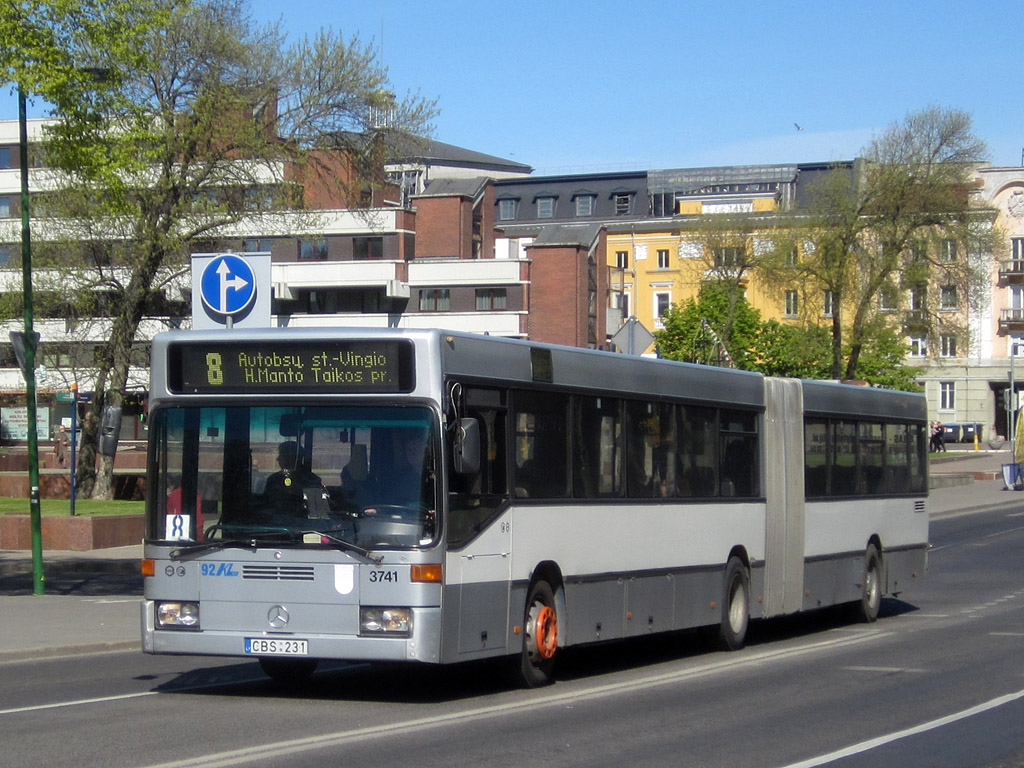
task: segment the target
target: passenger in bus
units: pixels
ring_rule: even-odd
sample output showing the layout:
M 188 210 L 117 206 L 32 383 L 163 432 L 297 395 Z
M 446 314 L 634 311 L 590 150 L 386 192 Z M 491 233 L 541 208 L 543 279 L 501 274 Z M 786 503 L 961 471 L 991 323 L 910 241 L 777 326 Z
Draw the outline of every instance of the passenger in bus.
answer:
M 433 507 L 433 496 L 432 475 L 429 468 L 428 437 L 424 429 L 404 429 L 395 433 L 393 441 L 393 471 L 380 489 L 380 496 L 382 503 L 418 509 L 422 509 L 422 503 Z
M 349 461 L 340 473 L 341 486 L 340 491 L 341 498 L 348 510 L 356 513 L 360 512 L 367 506 L 372 503 L 372 496 L 370 492 L 367 446 L 362 444 L 353 444 L 351 448 Z
M 285 441 L 279 445 L 277 461 L 280 470 L 269 476 L 266 481 L 265 496 L 267 506 L 274 512 L 291 517 L 303 517 L 307 516 L 306 497 L 310 495 L 309 489 L 322 493 L 323 485 L 320 478 L 308 468 L 298 449 L 297 442 Z

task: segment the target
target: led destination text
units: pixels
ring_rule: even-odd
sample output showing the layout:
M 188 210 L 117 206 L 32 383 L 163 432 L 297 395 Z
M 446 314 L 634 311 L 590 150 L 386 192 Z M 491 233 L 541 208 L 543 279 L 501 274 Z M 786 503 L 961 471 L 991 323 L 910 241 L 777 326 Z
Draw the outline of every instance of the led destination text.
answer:
M 177 347 L 181 373 L 180 392 L 258 392 L 262 391 L 375 392 L 408 391 L 411 378 L 411 348 L 403 342 L 350 342 L 304 343 L 276 349 L 267 349 L 268 345 L 184 344 Z
M 387 384 L 393 374 L 387 357 L 379 353 L 360 354 L 349 351 L 334 354 L 320 352 L 307 359 L 300 355 L 258 352 L 254 354 L 239 352 L 237 356 L 237 364 L 246 384 L 304 384 L 309 376 L 312 383 L 341 384 Z

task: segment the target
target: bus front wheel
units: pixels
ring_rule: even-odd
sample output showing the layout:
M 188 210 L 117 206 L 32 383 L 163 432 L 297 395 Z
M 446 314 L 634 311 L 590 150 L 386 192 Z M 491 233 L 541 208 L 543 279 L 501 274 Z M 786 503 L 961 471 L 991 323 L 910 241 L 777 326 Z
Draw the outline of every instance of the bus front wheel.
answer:
M 749 575 L 743 562 L 739 557 L 733 556 L 728 561 L 725 572 L 724 587 L 724 595 L 719 633 L 719 643 L 724 650 L 738 650 L 743 647 L 749 623 L 749 604 L 750 596 Z
M 553 590 L 546 581 L 537 581 L 531 587 L 525 608 L 523 640 L 523 648 L 520 661 L 520 680 L 526 687 L 533 688 L 549 684 L 553 679 L 554 658 L 558 647 L 558 615 Z
M 874 544 L 869 544 L 865 554 L 862 584 L 862 593 L 860 601 L 854 604 L 857 619 L 865 623 L 873 623 L 878 617 L 882 598 L 881 559 L 878 550 Z

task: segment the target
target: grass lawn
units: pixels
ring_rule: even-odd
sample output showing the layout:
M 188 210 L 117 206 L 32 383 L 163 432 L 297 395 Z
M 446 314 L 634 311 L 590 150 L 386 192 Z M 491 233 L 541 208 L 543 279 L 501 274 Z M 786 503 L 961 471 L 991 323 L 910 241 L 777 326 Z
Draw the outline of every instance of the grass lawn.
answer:
M 115 501 L 84 499 L 76 499 L 76 516 L 101 516 L 143 513 L 145 504 L 143 501 Z M 42 499 L 40 503 L 41 512 L 45 516 L 70 516 L 70 500 L 50 499 Z M 0 498 L 0 514 L 29 514 L 29 500 L 25 498 Z

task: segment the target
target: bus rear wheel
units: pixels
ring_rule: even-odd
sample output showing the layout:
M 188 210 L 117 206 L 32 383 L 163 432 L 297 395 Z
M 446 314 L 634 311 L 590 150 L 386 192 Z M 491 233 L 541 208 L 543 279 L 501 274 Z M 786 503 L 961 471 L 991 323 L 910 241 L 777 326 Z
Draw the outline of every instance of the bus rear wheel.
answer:
M 882 579 L 881 558 L 877 548 L 874 544 L 869 544 L 866 551 L 864 561 L 864 570 L 862 580 L 862 593 L 860 601 L 854 604 L 856 618 L 860 621 L 866 623 L 872 623 L 877 620 L 880 610 L 882 595 Z
M 531 586 L 525 609 L 523 647 L 520 660 L 519 677 L 523 685 L 530 688 L 540 687 L 552 683 L 555 655 L 558 648 L 558 618 L 553 589 L 546 581 L 537 581 Z
M 743 648 L 749 623 L 749 606 L 750 596 L 749 575 L 743 562 L 739 557 L 731 556 L 726 566 L 724 584 L 724 595 L 719 633 L 719 644 L 725 650 L 738 650 Z

